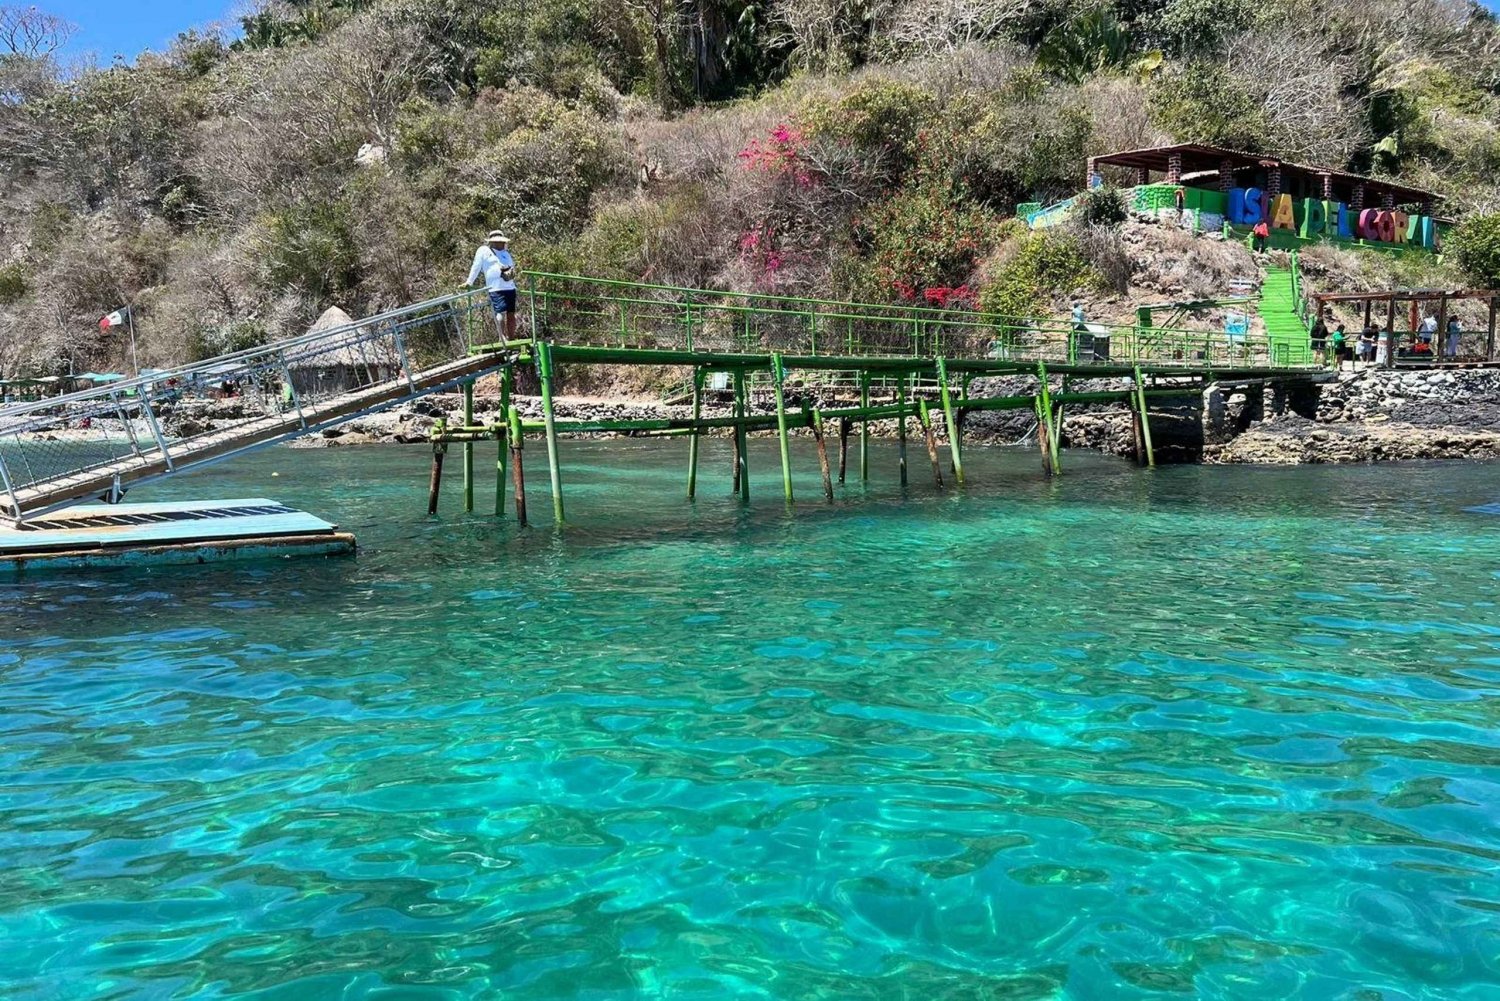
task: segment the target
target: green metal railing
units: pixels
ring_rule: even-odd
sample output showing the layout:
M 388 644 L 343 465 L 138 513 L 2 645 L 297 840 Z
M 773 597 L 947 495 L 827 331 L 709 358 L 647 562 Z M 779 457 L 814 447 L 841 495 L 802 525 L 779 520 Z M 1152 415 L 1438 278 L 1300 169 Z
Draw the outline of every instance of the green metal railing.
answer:
M 1227 334 L 1220 330 L 1089 323 L 1083 330 L 1069 320 L 1005 316 L 973 310 L 872 304 L 758 293 L 725 292 L 646 283 L 539 272 L 525 275 L 519 306 L 535 337 L 558 344 L 620 349 L 672 350 L 706 354 L 742 354 L 833 357 L 936 357 L 1072 364 L 1222 366 L 1266 367 L 1276 364 L 1265 336 Z

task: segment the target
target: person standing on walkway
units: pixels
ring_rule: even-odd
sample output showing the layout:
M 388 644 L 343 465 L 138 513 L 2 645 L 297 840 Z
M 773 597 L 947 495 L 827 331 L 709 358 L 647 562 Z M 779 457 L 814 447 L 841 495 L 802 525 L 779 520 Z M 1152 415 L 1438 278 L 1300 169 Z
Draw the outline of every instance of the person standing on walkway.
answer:
M 1267 243 L 1269 235 L 1269 226 L 1263 218 L 1252 228 L 1252 246 L 1255 253 L 1264 253 L 1267 248 Z
M 1414 346 L 1414 353 L 1430 353 L 1433 349 L 1438 326 L 1437 319 L 1430 315 L 1425 315 L 1421 321 Z
M 1330 337 L 1329 343 L 1332 350 L 1336 368 L 1340 368 L 1345 356 L 1347 338 L 1344 323 L 1339 323 Z
M 1320 365 L 1325 363 L 1326 344 L 1328 332 L 1325 316 L 1319 315 L 1310 331 L 1310 345 L 1314 354 L 1315 362 Z
M 474 286 L 482 276 L 503 346 L 515 339 L 515 316 L 517 297 L 515 280 L 518 270 L 514 260 L 508 249 L 508 238 L 500 229 L 489 232 L 486 242 L 476 250 L 466 285 Z
M 1445 354 L 1451 358 L 1458 358 L 1459 346 L 1462 330 L 1456 316 L 1449 316 L 1447 320 Z

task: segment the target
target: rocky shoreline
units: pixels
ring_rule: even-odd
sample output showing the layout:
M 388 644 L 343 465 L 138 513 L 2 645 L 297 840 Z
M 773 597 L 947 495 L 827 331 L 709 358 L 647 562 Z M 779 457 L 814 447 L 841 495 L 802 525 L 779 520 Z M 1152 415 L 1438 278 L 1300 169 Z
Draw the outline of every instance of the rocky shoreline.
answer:
M 1290 464 L 1448 459 L 1478 460 L 1500 458 L 1500 369 L 1372 370 L 1333 372 L 1297 409 L 1248 387 L 1226 391 L 1205 410 L 1199 393 L 1186 394 L 1182 401 L 1152 402 L 1152 426 L 1159 462 Z M 291 447 L 346 447 L 381 443 L 426 444 L 439 417 L 458 423 L 463 399 L 457 393 L 433 395 L 296 440 Z M 1134 453 L 1130 413 L 1120 404 L 1069 407 L 1064 426 L 1064 445 L 1124 456 Z M 561 396 L 554 401 L 558 418 L 583 420 L 687 418 L 692 414 L 688 405 Z M 182 402 L 160 420 L 168 435 L 194 435 L 226 425 L 256 410 L 260 402 L 252 398 Z M 979 444 L 1032 443 L 1036 421 L 1029 409 L 973 412 L 964 419 L 965 441 Z M 1029 393 L 1029 378 L 976 379 L 977 396 Z M 476 424 L 498 423 L 498 397 L 476 397 Z M 543 414 L 539 397 L 517 396 L 513 400 L 524 419 L 539 420 Z M 729 399 L 709 397 L 702 410 L 706 417 L 730 416 Z M 1078 391 L 1125 388 L 1117 379 L 1074 383 Z M 45 434 L 56 440 L 88 440 L 92 433 L 64 428 Z M 871 434 L 893 438 L 897 432 L 895 420 L 871 421 Z M 907 434 L 920 442 L 921 431 L 914 414 L 908 421 Z M 808 398 L 807 406 L 832 407 L 840 401 Z M 800 412 L 804 400 L 794 393 L 787 405 Z M 771 413 L 770 401 L 760 401 L 754 408 L 757 413 Z M 947 441 L 940 419 L 934 428 L 940 440 Z M 797 427 L 793 434 L 810 434 L 806 427 Z

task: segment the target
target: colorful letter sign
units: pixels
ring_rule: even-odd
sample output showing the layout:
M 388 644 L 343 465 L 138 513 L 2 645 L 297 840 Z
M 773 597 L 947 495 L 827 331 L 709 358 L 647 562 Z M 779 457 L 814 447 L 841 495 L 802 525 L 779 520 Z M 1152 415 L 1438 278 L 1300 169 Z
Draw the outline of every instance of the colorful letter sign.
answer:
M 1368 208 L 1355 214 L 1342 202 L 1307 198 L 1295 201 L 1285 192 L 1270 200 L 1260 188 L 1235 188 L 1228 190 L 1226 219 L 1233 225 L 1251 227 L 1265 218 L 1272 228 L 1292 230 L 1303 238 L 1326 236 L 1347 240 L 1363 240 L 1434 248 L 1437 229 L 1429 217 L 1392 210 Z

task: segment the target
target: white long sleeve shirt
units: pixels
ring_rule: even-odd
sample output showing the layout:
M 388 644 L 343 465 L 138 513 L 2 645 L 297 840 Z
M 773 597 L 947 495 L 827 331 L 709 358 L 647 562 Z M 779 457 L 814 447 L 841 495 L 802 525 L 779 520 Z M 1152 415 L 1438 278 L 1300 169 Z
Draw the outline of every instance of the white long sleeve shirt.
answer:
M 497 252 L 485 244 L 477 249 L 466 284 L 472 285 L 483 274 L 487 290 L 493 291 L 514 290 L 516 286 L 515 282 L 502 276 L 502 267 L 514 269 L 515 263 L 509 251 L 503 249 Z

